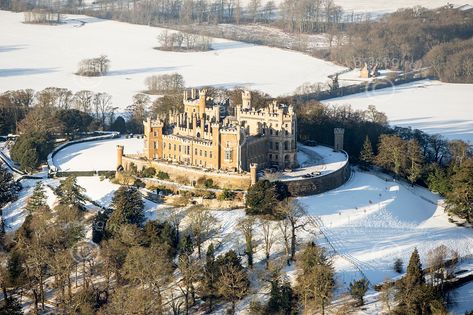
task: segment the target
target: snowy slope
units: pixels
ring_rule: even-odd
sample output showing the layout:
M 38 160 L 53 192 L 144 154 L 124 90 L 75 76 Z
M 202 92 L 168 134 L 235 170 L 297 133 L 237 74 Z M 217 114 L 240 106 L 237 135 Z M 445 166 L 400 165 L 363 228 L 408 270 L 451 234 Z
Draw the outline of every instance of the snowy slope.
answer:
M 425 260 L 427 251 L 442 244 L 450 248 L 458 251 L 461 256 L 473 254 L 473 235 L 470 229 L 458 227 L 448 221 L 448 217 L 441 206 L 437 205 L 440 200 L 437 196 L 420 187 L 413 188 L 408 185 L 381 178 L 371 174 L 356 172 L 353 178 L 345 185 L 332 191 L 319 195 L 300 198 L 300 202 L 305 206 L 309 215 L 319 217 L 324 226 L 322 229 L 334 246 L 343 254 L 359 262 L 359 266 L 373 284 L 381 282 L 386 278 L 391 278 L 397 275 L 392 269 L 395 258 L 401 258 L 406 266 L 413 248 L 418 247 L 421 257 Z M 353 278 L 359 278 L 360 274 L 354 266 L 345 259 L 339 257 L 334 261 L 342 285 L 346 286 Z
M 462 5 L 469 2 L 464 0 L 448 0 L 450 1 L 442 0 L 394 0 L 390 1 L 374 0 L 334 0 L 335 4 L 341 6 L 345 12 L 366 13 L 370 13 L 375 15 L 393 12 L 401 8 L 408 8 L 418 6 L 429 8 L 435 8 L 443 6 L 449 3 L 455 5 Z
M 116 145 L 124 145 L 124 154 L 133 154 L 142 153 L 144 145 L 143 139 L 133 138 L 128 139 L 120 138 L 121 139 L 104 140 L 87 142 L 71 145 L 59 151 L 53 158 L 54 165 L 61 171 L 65 171 L 116 170 Z
M 0 91 L 25 88 L 41 89 L 51 86 L 63 87 L 76 91 L 84 89 L 106 92 L 113 96 L 113 105 L 122 109 L 129 105 L 134 94 L 145 89 L 144 80 L 151 75 L 177 72 L 183 75 L 187 86 L 197 86 L 212 85 L 222 87 L 243 86 L 264 91 L 275 96 L 291 93 L 304 82 L 327 82 L 327 76 L 344 68 L 300 53 L 220 39 L 214 39 L 212 51 L 188 53 L 160 51 L 152 48 L 158 46 L 157 37 L 164 29 L 103 20 L 81 16 L 67 16 L 66 24 L 55 26 L 23 24 L 23 14 L 0 11 L 0 29 L 5 31 L 0 32 Z M 111 70 L 107 76 L 95 78 L 76 76 L 77 66 L 80 60 L 97 56 L 101 54 L 107 54 L 111 61 Z M 78 20 L 86 22 L 83 26 Z
M 324 104 L 343 105 L 351 105 L 356 109 L 365 109 L 370 105 L 375 105 L 377 109 L 387 114 L 389 120 L 392 125 L 417 128 L 431 134 L 439 133 L 449 139 L 462 139 L 473 143 L 473 84 L 452 84 L 436 81 L 424 80 L 380 90 L 346 96 L 325 101 Z

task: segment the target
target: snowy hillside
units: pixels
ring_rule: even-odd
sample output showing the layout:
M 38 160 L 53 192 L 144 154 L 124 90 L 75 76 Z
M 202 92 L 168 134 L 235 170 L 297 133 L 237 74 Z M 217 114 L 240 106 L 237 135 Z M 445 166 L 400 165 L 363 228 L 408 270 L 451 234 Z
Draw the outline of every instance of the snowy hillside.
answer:
M 390 1 L 370 0 L 359 0 L 355 1 L 351 0 L 334 0 L 335 4 L 341 6 L 344 10 L 346 12 L 364 13 L 381 14 L 393 12 L 401 8 L 407 8 L 411 7 L 420 6 L 428 8 L 435 8 L 443 6 L 449 3 L 457 6 L 466 4 L 469 1 L 461 0 L 452 0 L 448 1 L 444 0 L 394 0 Z
M 356 109 L 365 109 L 370 105 L 375 105 L 378 110 L 387 114 L 389 120 L 392 125 L 417 128 L 431 134 L 439 133 L 449 139 L 462 139 L 473 143 L 473 84 L 452 84 L 426 80 L 398 86 L 393 88 L 367 92 L 324 101 L 325 104 L 342 105 L 351 105 Z
M 23 14 L 0 11 L 0 29 L 9 31 L 0 32 L 0 92 L 5 90 L 31 88 L 37 90 L 52 86 L 68 88 L 74 91 L 85 89 L 109 93 L 113 98 L 113 105 L 123 109 L 129 105 L 134 94 L 145 89 L 144 80 L 151 75 L 177 72 L 183 75 L 187 86 L 198 86 L 213 85 L 221 87 L 243 86 L 253 89 L 261 90 L 275 96 L 291 93 L 304 82 L 327 82 L 327 76 L 344 68 L 300 53 L 262 46 L 252 45 L 220 39 L 214 39 L 212 51 L 187 53 L 160 51 L 152 48 L 158 46 L 157 37 L 164 29 L 103 20 L 81 16 L 68 16 L 65 24 L 55 26 L 23 24 Z M 111 61 L 111 70 L 107 76 L 94 78 L 76 76 L 77 66 L 82 59 L 96 57 L 102 54 L 108 55 Z

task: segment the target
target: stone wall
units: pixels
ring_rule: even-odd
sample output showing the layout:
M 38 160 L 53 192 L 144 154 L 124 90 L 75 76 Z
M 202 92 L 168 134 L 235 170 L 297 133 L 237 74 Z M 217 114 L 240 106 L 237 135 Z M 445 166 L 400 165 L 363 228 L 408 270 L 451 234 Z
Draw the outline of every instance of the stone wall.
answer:
M 156 169 L 156 171 L 161 171 L 169 174 L 170 180 L 180 182 L 185 179 L 190 186 L 194 182 L 197 182 L 198 179 L 203 177 L 212 179 L 214 184 L 220 188 L 237 189 L 247 190 L 250 186 L 251 182 L 250 173 L 245 173 L 239 174 L 223 172 L 209 171 L 191 167 L 176 165 L 171 163 L 160 161 L 148 161 L 135 156 L 125 155 L 123 158 L 123 167 L 128 170 L 130 163 L 134 163 L 139 171 L 147 167 L 152 167 Z
M 329 174 L 317 177 L 285 181 L 284 182 L 288 187 L 288 189 L 292 196 L 305 196 L 319 194 L 339 187 L 348 181 L 351 175 L 351 171 L 350 164 L 347 162 L 343 167 Z

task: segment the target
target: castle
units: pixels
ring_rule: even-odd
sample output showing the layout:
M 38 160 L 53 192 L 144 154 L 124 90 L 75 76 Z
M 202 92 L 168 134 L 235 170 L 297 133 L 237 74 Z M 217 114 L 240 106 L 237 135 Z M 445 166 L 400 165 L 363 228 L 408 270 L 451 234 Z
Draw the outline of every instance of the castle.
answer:
M 232 115 L 227 114 L 228 103 L 219 103 L 208 97 L 205 90 L 193 90 L 184 92 L 183 102 L 185 107 L 183 112 L 172 111 L 165 115 L 144 121 L 145 146 L 144 151 L 145 157 L 149 160 L 167 161 L 180 165 L 186 165 L 211 170 L 220 170 L 239 173 L 249 171 L 254 174 L 257 168 L 276 166 L 280 169 L 293 168 L 297 166 L 296 153 L 296 137 L 297 127 L 296 116 L 292 106 L 278 103 L 274 101 L 265 108 L 257 110 L 252 105 L 251 93 L 246 91 L 242 93 L 242 104 L 235 106 Z

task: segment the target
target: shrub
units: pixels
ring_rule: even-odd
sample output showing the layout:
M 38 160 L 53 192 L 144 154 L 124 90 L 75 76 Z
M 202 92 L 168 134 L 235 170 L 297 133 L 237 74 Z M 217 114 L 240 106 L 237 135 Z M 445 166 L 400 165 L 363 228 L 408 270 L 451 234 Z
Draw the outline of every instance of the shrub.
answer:
M 156 170 L 152 167 L 148 167 L 144 169 L 143 169 L 141 173 L 141 176 L 147 178 L 151 178 L 155 176 L 156 172 Z
M 358 306 L 360 306 L 364 305 L 364 296 L 369 288 L 369 284 L 367 280 L 363 278 L 359 280 L 351 282 L 349 286 L 349 290 L 350 294 L 357 302 Z
M 216 196 L 217 195 L 213 192 L 208 190 L 202 189 L 198 189 L 194 191 L 194 196 L 201 197 L 205 199 L 214 199 Z
M 214 184 L 212 179 L 204 177 L 200 177 L 197 181 L 196 185 L 197 187 L 212 188 L 214 187 Z
M 403 263 L 401 259 L 399 258 L 397 258 L 394 263 L 393 267 L 394 271 L 398 273 L 402 273 L 403 271 Z
M 161 171 L 158 171 L 158 173 L 156 175 L 157 178 L 162 180 L 166 180 L 170 178 L 169 174 L 165 172 Z
M 235 196 L 236 196 L 235 192 L 231 191 L 227 189 L 225 189 L 219 194 L 218 199 L 218 200 L 222 201 L 227 200 L 234 200 Z

